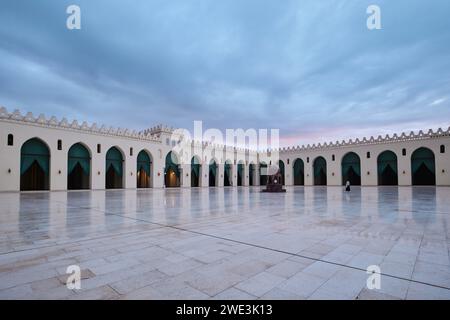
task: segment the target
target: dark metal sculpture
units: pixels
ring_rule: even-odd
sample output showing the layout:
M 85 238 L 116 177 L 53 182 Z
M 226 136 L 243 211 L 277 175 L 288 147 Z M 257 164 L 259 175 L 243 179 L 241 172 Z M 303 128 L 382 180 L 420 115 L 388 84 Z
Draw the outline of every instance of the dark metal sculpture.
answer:
M 276 173 L 268 176 L 268 180 L 267 182 L 266 189 L 263 189 L 262 192 L 272 192 L 277 193 L 282 192 L 286 192 L 286 191 L 283 187 L 282 182 L 282 178 L 280 170 L 278 169 Z

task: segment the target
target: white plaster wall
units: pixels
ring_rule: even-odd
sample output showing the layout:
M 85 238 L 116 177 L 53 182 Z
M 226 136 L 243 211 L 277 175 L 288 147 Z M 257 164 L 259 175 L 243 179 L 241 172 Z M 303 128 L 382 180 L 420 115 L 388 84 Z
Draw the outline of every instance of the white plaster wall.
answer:
M 320 156 L 324 157 L 327 162 L 327 185 L 342 185 L 341 159 L 349 152 L 355 152 L 360 157 L 361 163 L 361 185 L 374 186 L 378 185 L 377 160 L 378 155 L 385 151 L 389 150 L 397 154 L 398 176 L 399 185 L 407 186 L 412 184 L 411 169 L 411 156 L 414 151 L 421 147 L 426 147 L 433 151 L 435 156 L 436 174 L 436 185 L 450 185 L 450 177 L 449 173 L 450 167 L 450 136 L 443 136 L 434 138 L 408 141 L 402 141 L 376 144 L 353 146 L 348 146 L 333 148 L 327 148 L 315 150 L 309 150 L 293 152 L 293 151 L 280 153 L 280 159 L 285 162 L 286 171 L 286 185 L 293 185 L 293 164 L 297 158 L 303 159 L 305 167 L 305 185 L 313 185 L 312 170 L 314 159 Z M 440 146 L 445 145 L 445 153 L 440 153 Z M 402 155 L 402 148 L 406 148 L 406 156 Z M 367 152 L 370 152 L 370 158 L 367 158 Z M 335 155 L 335 161 L 332 161 L 332 155 Z M 287 159 L 291 163 L 287 166 Z M 309 163 L 306 161 L 309 156 Z
M 172 144 L 166 144 L 166 139 L 170 134 L 162 134 L 161 141 L 151 141 L 121 136 L 113 136 L 66 128 L 44 126 L 34 123 L 4 121 L 0 120 L 0 191 L 18 191 L 20 187 L 20 150 L 23 143 L 29 139 L 36 137 L 44 141 L 50 149 L 50 190 L 67 190 L 67 156 L 69 148 L 74 144 L 79 142 L 85 145 L 91 154 L 91 189 L 105 189 L 105 159 L 108 149 L 114 146 L 121 150 L 124 157 L 124 188 L 136 188 L 136 166 L 137 156 L 141 150 L 146 150 L 152 158 L 152 173 L 151 186 L 157 188 L 164 187 L 164 177 L 165 157 L 172 149 Z M 293 185 L 293 166 L 295 159 L 300 158 L 305 162 L 305 185 L 313 185 L 312 166 L 315 158 L 322 156 L 327 160 L 327 185 L 342 185 L 341 160 L 347 152 L 355 152 L 361 158 L 361 179 L 362 185 L 373 186 L 377 185 L 377 158 L 380 153 L 387 150 L 393 151 L 397 156 L 399 185 L 411 185 L 411 154 L 420 147 L 430 148 L 434 152 L 436 163 L 436 185 L 450 185 L 450 135 L 414 140 L 405 140 L 357 145 L 311 149 L 295 151 L 280 151 L 280 159 L 285 163 L 285 177 L 286 185 Z M 214 158 L 218 166 L 217 186 L 223 186 L 224 161 L 228 159 L 233 163 L 233 185 L 237 186 L 237 163 L 242 160 L 245 164 L 244 171 L 244 184 L 249 185 L 249 164 L 254 163 L 257 174 L 258 170 L 259 157 L 256 152 L 250 152 L 239 149 L 231 149 L 216 148 Z M 200 186 L 209 187 L 209 162 L 213 157 L 209 154 L 202 151 L 202 146 L 196 145 L 192 150 L 192 155 L 196 155 L 202 161 Z M 188 163 L 181 166 L 183 175 L 181 179 L 183 187 L 190 187 L 190 168 Z M 14 146 L 7 146 L 7 137 L 10 133 L 14 135 Z M 62 150 L 57 150 L 57 139 L 62 139 Z M 255 184 L 259 186 L 259 174 L 254 177 Z M 445 153 L 440 153 L 440 145 L 445 145 Z M 101 152 L 97 154 L 97 144 L 101 144 Z M 406 156 L 402 155 L 402 148 L 406 148 Z M 133 148 L 133 155 L 130 155 L 130 148 Z M 370 159 L 365 155 L 370 152 Z M 334 154 L 335 160 L 331 160 Z
M 73 144 L 80 142 L 88 149 L 91 155 L 91 189 L 105 189 L 105 176 L 106 154 L 109 148 L 114 146 L 121 150 L 124 157 L 123 170 L 124 188 L 136 188 L 136 164 L 138 152 L 145 149 L 151 156 L 153 168 L 152 187 L 163 187 L 162 177 L 165 155 L 170 148 L 159 143 L 143 141 L 121 137 L 114 137 L 55 128 L 49 128 L 40 126 L 0 122 L 0 134 L 3 139 L 0 151 L 0 170 L 1 174 L 0 185 L 0 191 L 18 191 L 20 187 L 20 152 L 22 144 L 32 138 L 40 138 L 50 149 L 50 190 L 67 190 L 67 173 L 68 151 Z M 7 146 L 6 138 L 9 133 L 14 134 L 14 146 Z M 57 142 L 60 138 L 62 142 L 62 150 L 57 150 Z M 97 153 L 97 144 L 101 144 L 101 153 Z M 130 155 L 130 148 L 133 148 L 133 156 Z M 9 168 L 11 172 L 7 173 Z

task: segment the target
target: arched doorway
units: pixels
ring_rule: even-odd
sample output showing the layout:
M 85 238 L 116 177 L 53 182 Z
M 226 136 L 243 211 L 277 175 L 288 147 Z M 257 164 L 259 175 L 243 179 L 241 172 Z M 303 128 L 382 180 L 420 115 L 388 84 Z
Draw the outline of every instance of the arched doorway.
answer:
M 435 158 L 434 154 L 430 149 L 422 147 L 414 151 L 411 157 L 412 185 L 436 185 L 435 168 Z
M 326 159 L 322 157 L 320 156 L 314 160 L 313 165 L 314 181 L 314 185 L 327 185 L 327 174 Z
M 242 186 L 244 185 L 243 180 L 244 182 L 245 172 L 244 163 L 241 161 L 240 161 L 237 166 L 237 186 Z
M 231 161 L 227 160 L 225 163 L 224 168 L 224 186 L 232 186 L 232 176 L 233 174 L 232 169 L 232 165 Z
M 141 151 L 140 151 L 137 157 L 137 188 L 150 188 L 151 186 L 151 158 L 148 153 L 144 150 L 143 150 Z
M 378 184 L 379 185 L 398 185 L 398 176 L 397 161 L 397 157 L 395 153 L 391 151 L 385 151 L 380 153 L 377 159 Z
M 353 152 L 348 152 L 342 159 L 341 165 L 342 179 L 342 183 L 344 186 L 348 180 L 351 185 L 361 185 L 361 171 L 360 158 L 357 154 Z
M 91 160 L 90 153 L 86 147 L 80 143 L 75 143 L 77 144 L 72 145 L 68 152 L 68 166 L 67 170 L 68 178 L 68 183 L 67 187 L 69 190 L 86 189 L 90 189 L 90 175 L 91 171 L 90 166 Z
M 195 155 L 191 160 L 191 187 L 199 187 L 200 185 L 201 169 L 201 165 L 199 160 Z
M 266 185 L 268 180 L 267 178 L 268 168 L 266 163 L 265 162 L 261 162 L 259 166 L 260 186 L 261 185 Z
M 255 176 L 255 165 L 251 163 L 249 166 L 249 186 L 254 186 L 255 184 L 255 180 L 254 182 Z
M 165 186 L 168 187 L 179 187 L 180 185 L 180 173 L 178 165 L 179 163 L 177 155 L 173 152 L 172 151 L 167 154 L 165 161 Z
M 50 151 L 46 144 L 41 140 L 37 138 L 32 138 L 24 143 L 21 148 L 21 158 L 20 181 L 20 190 L 24 191 L 31 190 L 49 190 L 50 184 Z
M 108 151 L 106 155 L 106 183 L 105 185 L 106 189 L 112 189 L 123 188 L 123 157 L 122 153 L 119 149 L 115 147 L 111 147 Z
M 304 163 L 302 159 L 299 158 L 295 160 L 293 167 L 294 185 L 304 185 Z
M 284 185 L 285 185 L 285 166 L 283 161 L 281 160 L 278 161 L 278 166 L 280 171 L 281 177 L 281 184 Z
M 209 165 L 209 185 L 210 187 L 214 187 L 217 186 L 217 165 L 215 160 L 211 160 L 210 164 Z

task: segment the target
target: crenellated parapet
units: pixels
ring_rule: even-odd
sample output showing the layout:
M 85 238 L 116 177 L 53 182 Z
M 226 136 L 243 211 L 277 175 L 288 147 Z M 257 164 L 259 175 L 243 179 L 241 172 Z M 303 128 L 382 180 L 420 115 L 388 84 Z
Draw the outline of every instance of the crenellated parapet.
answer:
M 159 136 L 162 134 L 160 133 L 173 134 L 176 129 L 172 127 L 165 125 L 159 124 L 155 126 L 141 131 L 144 134 L 148 134 L 152 135 Z
M 24 115 L 17 109 L 9 113 L 5 107 L 0 107 L 0 121 L 23 123 L 45 127 L 76 131 L 87 133 L 128 138 L 153 142 L 162 143 L 162 135 L 176 136 L 178 141 L 183 138 L 175 133 L 177 129 L 166 125 L 159 124 L 151 128 L 140 131 L 126 129 L 122 128 L 108 127 L 104 125 L 99 126 L 95 123 L 89 125 L 85 120 L 81 124 L 76 120 L 70 122 L 65 118 L 59 120 L 54 116 L 47 118 L 44 114 L 40 114 L 37 118 L 32 112 L 28 112 Z M 199 147 L 203 149 L 207 148 L 211 148 L 216 150 L 244 152 L 257 152 L 254 150 L 250 150 L 245 148 L 231 147 L 221 144 L 203 141 L 199 141 L 189 140 L 188 143 L 195 147 Z
M 383 137 L 380 134 L 376 139 L 373 135 L 369 138 L 365 137 L 361 139 L 357 138 L 354 140 L 352 139 L 326 143 L 310 144 L 300 146 L 279 148 L 279 151 L 285 153 L 292 153 L 302 151 L 313 151 L 320 150 L 343 147 L 359 146 L 381 144 L 386 144 L 395 142 L 414 141 L 428 139 L 432 139 L 441 137 L 450 136 L 450 127 L 444 131 L 441 127 L 434 131 L 430 128 L 426 133 L 421 130 L 417 132 L 411 131 L 408 133 L 394 134 L 391 136 L 388 134 Z
M 212 149 L 224 151 L 229 152 L 234 152 L 247 153 L 256 152 L 256 150 L 251 150 L 253 149 L 239 147 L 229 146 L 222 144 L 204 141 L 190 140 L 189 139 L 186 143 L 191 145 L 191 147 L 203 149 Z
M 122 128 L 108 127 L 104 125 L 99 126 L 95 123 L 89 125 L 85 120 L 81 124 L 76 120 L 69 122 L 66 118 L 58 119 L 54 116 L 47 118 L 43 113 L 36 117 L 30 111 L 24 115 L 17 109 L 9 113 L 5 107 L 0 107 L 0 121 L 23 123 L 37 126 L 82 132 L 87 133 L 118 137 L 147 141 L 158 143 L 162 143 L 162 135 L 176 135 L 177 129 L 161 124 L 142 131 L 131 130 Z M 339 141 L 305 145 L 292 147 L 286 147 L 272 150 L 268 149 L 264 151 L 268 154 L 275 151 L 282 153 L 293 153 L 303 151 L 312 151 L 346 147 L 394 143 L 395 142 L 413 141 L 429 139 L 433 139 L 446 136 L 450 137 L 450 127 L 445 130 L 438 128 L 435 132 L 431 129 L 425 132 L 421 130 L 417 132 L 412 131 L 405 133 L 381 136 L 367 138 L 367 137 Z M 195 148 L 219 150 L 229 152 L 233 152 L 258 155 L 261 151 L 254 149 L 230 146 L 209 141 L 202 141 L 190 140 L 183 142 Z M 182 141 L 182 137 L 177 136 L 178 141 Z
M 110 127 L 103 125 L 99 127 L 95 122 L 91 126 L 85 121 L 80 124 L 76 119 L 70 122 L 65 118 L 59 120 L 54 116 L 47 118 L 41 113 L 37 118 L 30 111 L 23 116 L 20 111 L 16 109 L 12 113 L 8 113 L 7 109 L 3 107 L 0 107 L 0 120 L 3 121 L 25 123 L 44 127 L 61 129 L 66 130 L 78 131 L 87 133 L 121 137 L 129 138 L 133 139 L 150 141 L 159 143 L 161 142 L 160 137 L 149 132 L 138 132 L 135 130 L 130 131 L 129 129 Z

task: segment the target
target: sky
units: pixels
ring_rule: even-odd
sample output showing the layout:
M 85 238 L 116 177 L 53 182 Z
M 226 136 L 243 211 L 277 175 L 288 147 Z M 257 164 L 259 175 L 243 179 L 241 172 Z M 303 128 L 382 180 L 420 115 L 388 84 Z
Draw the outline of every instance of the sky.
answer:
M 203 128 L 234 129 L 280 129 L 281 145 L 288 146 L 331 141 L 412 130 L 450 127 L 450 0 L 360 0 L 356 1 L 334 0 L 134 0 L 126 1 L 104 0 L 38 0 L 0 0 L 0 105 L 11 111 L 15 109 L 62 118 L 138 130 L 148 128 L 160 123 L 192 130 L 194 120 L 203 120 Z M 70 30 L 66 28 L 67 7 L 74 4 L 81 8 L 81 30 Z M 366 25 L 368 5 L 377 4 L 381 10 L 381 30 L 369 30 Z

